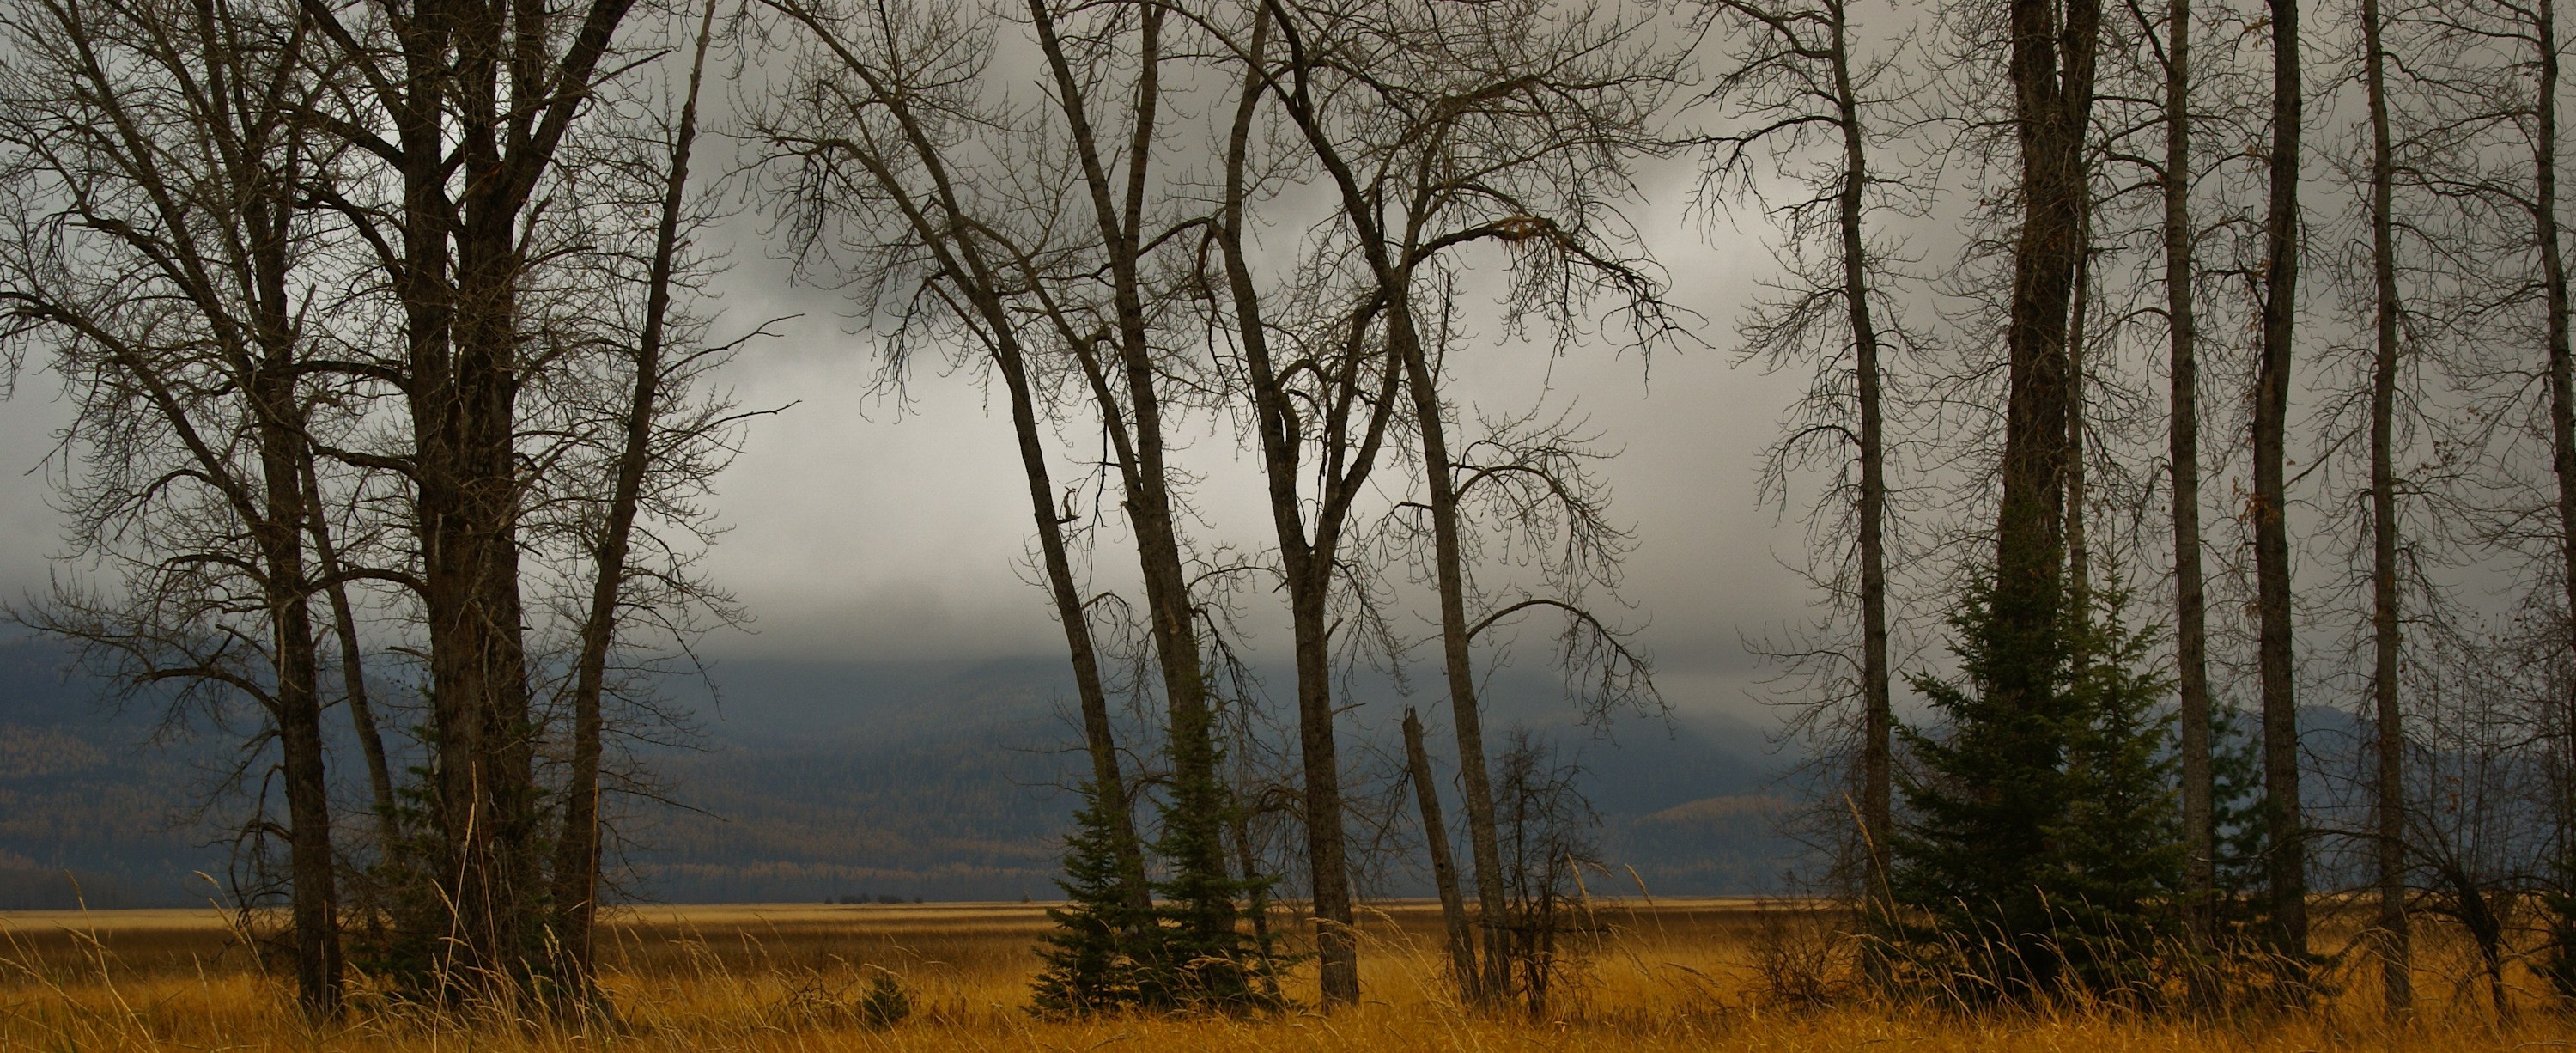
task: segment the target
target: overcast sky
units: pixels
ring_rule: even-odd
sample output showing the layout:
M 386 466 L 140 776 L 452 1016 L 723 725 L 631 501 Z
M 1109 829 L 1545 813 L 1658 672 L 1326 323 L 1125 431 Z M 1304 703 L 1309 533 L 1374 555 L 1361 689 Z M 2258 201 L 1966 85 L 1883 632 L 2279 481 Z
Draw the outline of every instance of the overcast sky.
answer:
M 837 293 L 795 286 L 745 223 L 721 289 L 727 326 L 798 312 L 780 339 L 753 345 L 722 376 L 746 407 L 794 405 L 751 426 L 744 455 L 718 481 L 718 507 L 729 528 L 709 567 L 758 620 L 754 632 L 709 640 L 716 655 L 766 653 L 884 660 L 1047 653 L 1061 646 L 1041 593 L 1016 568 L 1031 530 L 1006 413 L 967 375 L 916 377 L 906 406 L 868 395 L 877 370 L 872 336 L 851 334 Z M 1487 331 L 1465 349 L 1458 370 L 1465 394 L 1496 408 L 1525 405 L 1538 396 L 1589 415 L 1608 445 L 1625 449 L 1607 468 L 1619 515 L 1638 530 L 1627 591 L 1675 704 L 1737 706 L 1751 665 L 1741 637 L 1800 614 L 1807 597 L 1774 557 L 1792 555 L 1801 534 L 1754 505 L 1756 462 L 1797 379 L 1730 367 L 1732 314 L 1770 258 L 1756 236 L 1702 223 L 1684 209 L 1688 188 L 1676 176 L 1639 218 L 1710 347 L 1658 353 L 1648 362 L 1609 343 L 1578 347 L 1559 360 L 1527 345 L 1503 346 Z M 51 376 L 30 371 L 0 414 L 0 590 L 13 597 L 43 585 L 63 547 L 43 462 L 63 414 Z M 1199 421 L 1185 436 L 1187 462 L 1208 474 L 1198 494 L 1207 519 L 1201 538 L 1259 547 L 1269 534 L 1255 461 L 1239 454 L 1233 434 Z
M 756 634 L 720 642 L 716 651 L 893 657 L 1044 653 L 1062 647 L 1042 595 L 1016 568 L 1032 531 L 1006 409 L 965 375 L 917 377 L 907 406 L 867 395 L 877 367 L 868 337 L 852 336 L 833 293 L 792 288 L 775 260 L 741 259 L 724 306 L 735 322 L 801 311 L 789 337 L 744 354 L 729 376 L 744 406 L 796 405 L 754 425 L 745 455 L 720 481 L 720 506 L 732 527 L 710 565 L 759 618 Z M 1686 212 L 1687 185 L 1665 185 L 1641 223 L 1674 279 L 1676 301 L 1698 313 L 1702 348 L 1656 353 L 1649 362 L 1610 343 L 1579 347 L 1560 359 L 1526 345 L 1503 346 L 1488 329 L 1464 350 L 1457 370 L 1465 396 L 1501 409 L 1538 399 L 1585 414 L 1620 455 L 1607 466 L 1617 516 L 1635 525 L 1638 542 L 1627 587 L 1672 701 L 1680 705 L 1737 705 L 1751 665 L 1741 638 L 1801 614 L 1807 596 L 1774 556 L 1793 556 L 1802 534 L 1754 504 L 1758 457 L 1801 379 L 1730 367 L 1733 312 L 1770 258 L 1757 238 L 1722 224 L 1713 231 Z M 1261 547 L 1270 534 L 1256 459 L 1242 453 L 1232 432 L 1195 420 L 1182 435 L 1185 463 L 1207 474 L 1196 495 L 1206 520 L 1200 539 Z

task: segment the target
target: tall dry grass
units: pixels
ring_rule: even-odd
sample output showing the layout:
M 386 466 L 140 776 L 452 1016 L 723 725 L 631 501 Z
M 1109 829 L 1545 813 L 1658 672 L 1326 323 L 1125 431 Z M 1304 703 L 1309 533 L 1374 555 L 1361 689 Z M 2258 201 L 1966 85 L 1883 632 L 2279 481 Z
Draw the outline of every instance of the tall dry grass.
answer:
M 292 1049 L 413 1051 L 732 1050 L 1159 1050 L 1460 1049 L 2069 1050 L 2576 1049 L 2576 1022 L 2543 1002 L 2529 976 L 2517 972 L 2519 1009 L 2503 1020 L 2491 1012 L 2467 946 L 2437 929 L 2426 933 L 2418 983 L 2428 1004 L 2413 1022 L 2393 1027 L 2376 1015 L 2375 964 L 2349 959 L 2328 973 L 2336 989 L 2311 1010 L 2232 1020 L 2191 1019 L 2080 1005 L 1974 1016 L 1870 1003 L 1834 989 L 1821 937 L 1833 920 L 1805 908 L 1723 900 L 1607 905 L 1607 930 L 1546 1019 L 1466 1011 L 1445 992 L 1435 913 L 1418 905 L 1391 905 L 1368 919 L 1362 970 L 1367 1002 L 1348 1012 L 1234 1019 L 1128 1017 L 1086 1021 L 1041 1021 L 1023 1011 L 1043 907 L 1014 905 L 708 907 L 631 910 L 610 925 L 603 963 L 616 1018 L 567 1022 L 459 1016 L 397 1001 L 361 982 L 347 1020 L 318 1028 L 298 1022 L 284 983 L 263 974 L 246 944 L 209 911 L 0 916 L 0 1048 L 40 1050 Z M 858 1008 L 875 977 L 892 976 L 909 994 L 913 1015 L 893 1027 L 870 1026 Z

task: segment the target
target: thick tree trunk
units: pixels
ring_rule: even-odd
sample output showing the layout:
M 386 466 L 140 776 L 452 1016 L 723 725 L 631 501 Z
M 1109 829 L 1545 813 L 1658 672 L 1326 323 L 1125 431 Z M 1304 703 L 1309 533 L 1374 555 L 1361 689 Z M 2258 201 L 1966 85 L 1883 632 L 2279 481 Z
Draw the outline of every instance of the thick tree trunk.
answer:
M 2571 354 L 2569 282 L 2557 214 L 2556 93 L 2561 71 L 2555 36 L 2554 2 L 2535 3 L 2538 83 L 2534 86 L 2534 237 L 2541 254 L 2545 313 L 2546 364 L 2553 468 L 2558 488 L 2556 507 L 2567 645 L 2576 651 L 2576 354 Z M 2576 691 L 2563 700 L 2562 726 L 2556 730 L 2566 744 L 2565 771 L 2576 774 Z M 2559 802 L 2560 845 L 2576 844 L 2576 789 L 2570 789 L 2571 799 Z M 2571 856 L 2559 878 L 2563 887 L 2576 886 L 2576 853 L 2562 846 Z
M 2053 0 L 2010 0 L 2011 72 L 2014 87 L 2024 217 L 2014 253 L 2014 277 L 2007 336 L 2008 393 L 1993 616 L 2007 652 L 2035 655 L 2051 651 L 2062 599 L 2069 383 L 2067 319 L 2081 248 L 2081 207 L 2088 190 L 2081 154 L 2092 100 L 2100 12 L 2096 0 L 2068 0 L 2062 13 Z M 2027 706 L 2050 688 L 2032 676 L 2002 675 L 1990 688 L 2010 705 Z
M 1446 940 L 1454 976 L 1463 997 L 1473 1002 L 1484 988 L 1479 976 L 1472 931 L 1454 866 L 1443 812 L 1424 740 L 1423 730 L 1415 711 L 1408 706 L 1402 726 L 1409 779 L 1413 784 L 1426 846 L 1432 866 L 1435 885 L 1442 907 Z
M 2272 944 L 2286 962 L 2304 961 L 2308 952 L 2304 824 L 2300 797 L 2299 734 L 2295 690 L 2290 555 L 2286 527 L 2285 442 L 2296 310 L 2299 222 L 2298 196 L 2303 89 L 2300 69 L 2297 0 L 2270 0 L 2275 67 L 2261 344 L 2255 380 L 2253 427 L 2254 488 L 2251 511 L 2255 535 L 2259 677 L 2263 711 L 2263 753 Z
M 1855 389 L 1858 403 L 1860 484 L 1856 523 L 1860 576 L 1862 628 L 1861 696 L 1862 706 L 1860 832 L 1865 855 L 1864 894 L 1884 918 L 1889 917 L 1889 839 L 1893 831 L 1892 675 L 1890 662 L 1885 539 L 1886 495 L 1881 350 L 1874 317 L 1867 251 L 1864 196 L 1869 178 L 1865 133 L 1851 71 L 1847 4 L 1831 0 L 1833 81 L 1845 166 L 1837 197 L 1843 297 L 1854 351 Z
M 2199 415 L 2192 221 L 2189 198 L 2192 182 L 2190 143 L 2190 0 L 2171 0 L 2168 6 L 2165 116 L 2166 134 L 2163 174 L 2165 276 L 2170 354 L 2169 458 L 2173 492 L 2173 540 L 2183 822 L 2186 931 L 2195 948 L 2205 956 L 2214 948 L 2214 788 L 2211 755 L 2211 697 L 2207 673 L 2206 608 L 2200 517 Z
M 529 972 L 544 956 L 542 847 L 519 572 L 516 400 L 523 373 L 517 295 L 524 265 L 517 239 L 524 210 L 589 96 L 588 86 L 632 0 L 590 0 L 568 33 L 554 23 L 556 12 L 531 0 L 422 1 L 405 10 L 400 84 L 377 84 L 398 139 L 404 190 L 402 221 L 405 263 L 392 277 L 405 314 L 422 608 L 430 643 L 432 823 L 445 849 L 432 874 L 452 915 L 443 932 L 442 981 L 449 996 L 474 998 L 528 993 Z M 323 4 L 304 6 L 345 49 L 363 47 Z M 458 198 L 448 194 L 453 172 L 465 173 Z
M 2371 385 L 2370 457 L 2373 566 L 2373 691 L 2376 768 L 2373 820 L 2384 1004 L 2391 1017 L 2406 1014 L 2412 1007 L 2410 933 L 2406 915 L 2404 733 L 2398 691 L 2401 633 L 2399 617 L 2396 487 L 2392 449 L 2399 348 L 2399 310 L 2393 239 L 2393 158 L 2384 72 L 2383 18 L 2379 0 L 2363 0 L 2365 79 L 2372 142 L 2370 214 L 2375 305 L 2375 347 Z

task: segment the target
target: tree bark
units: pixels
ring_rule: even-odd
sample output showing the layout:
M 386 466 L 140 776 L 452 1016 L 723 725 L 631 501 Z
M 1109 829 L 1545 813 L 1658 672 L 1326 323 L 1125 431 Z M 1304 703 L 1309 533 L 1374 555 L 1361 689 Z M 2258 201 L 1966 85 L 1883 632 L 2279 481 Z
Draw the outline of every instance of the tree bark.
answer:
M 1409 778 L 1413 785 L 1436 888 L 1442 907 L 1447 946 L 1455 979 L 1466 999 L 1476 1001 L 1485 985 L 1479 978 L 1476 949 L 1452 858 L 1449 840 L 1420 722 L 1414 710 L 1408 707 L 1402 724 Z
M 1868 270 L 1864 196 L 1869 179 L 1865 134 L 1850 66 L 1846 0 L 1828 0 L 1836 116 L 1845 158 L 1837 205 L 1844 303 L 1853 347 L 1859 431 L 1860 489 L 1857 502 L 1857 541 L 1861 575 L 1862 649 L 1861 833 L 1866 860 L 1864 894 L 1886 919 L 1891 916 L 1888 843 L 1893 830 L 1892 674 L 1889 647 L 1885 540 L 1886 492 L 1881 350 L 1871 302 L 1872 290 Z
M 2374 749 L 2376 764 L 2373 808 L 2374 846 L 2385 1011 L 2394 1018 L 2412 1009 L 2410 934 L 2406 912 L 2404 734 L 2398 691 L 2401 638 L 2398 586 L 2397 484 L 2393 462 L 2394 416 L 2398 371 L 2400 306 L 2395 269 L 2392 208 L 2394 171 L 2384 65 L 2383 18 L 2380 0 L 2363 0 L 2365 79 L 2372 145 L 2370 178 L 2375 347 L 2371 378 L 2370 469 L 2371 478 Z
M 2214 947 L 2215 904 L 2214 788 L 2211 755 L 2211 697 L 2207 675 L 2206 604 L 2201 532 L 2198 387 L 2192 221 L 2191 217 L 2190 0 L 2171 0 L 2168 6 L 2164 164 L 2162 173 L 2164 273 L 2170 354 L 2169 457 L 2173 491 L 2173 540 L 2180 735 L 2180 772 L 2185 847 L 2185 916 L 2188 938 L 2205 957 Z
M 2024 220 L 2014 252 L 2014 280 L 2007 333 L 2008 383 L 1994 602 L 1995 625 L 2010 653 L 2037 655 L 2051 651 L 2062 601 L 2069 383 L 2067 324 L 2074 279 L 2082 251 L 2082 207 L 2089 190 L 2081 155 L 2092 102 L 2100 14 L 2098 0 L 2068 0 L 2062 11 L 2054 0 L 2010 0 L 2011 57 Z M 2029 706 L 2048 690 L 2034 667 L 2027 675 L 2002 675 L 1990 688 L 2011 706 Z
M 2263 712 L 2264 807 L 2269 843 L 2270 936 L 2274 951 L 2288 962 L 2304 961 L 2308 953 L 2304 825 L 2300 793 L 2299 734 L 2295 693 L 2290 554 L 2286 529 L 2285 440 L 2296 312 L 2299 223 L 2298 197 L 2302 109 L 2297 0 L 2270 0 L 2274 73 L 2261 343 L 2254 391 L 2252 515 L 2255 535 L 2259 675 Z

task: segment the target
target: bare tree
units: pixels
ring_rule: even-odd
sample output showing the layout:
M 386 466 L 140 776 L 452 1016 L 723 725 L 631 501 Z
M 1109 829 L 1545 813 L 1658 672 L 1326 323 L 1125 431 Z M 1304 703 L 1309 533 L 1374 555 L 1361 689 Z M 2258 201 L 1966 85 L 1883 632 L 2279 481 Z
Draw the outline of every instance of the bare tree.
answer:
M 1893 716 L 1887 562 L 1888 466 L 1885 345 L 1910 343 L 1910 334 L 1888 323 L 1892 310 L 1882 289 L 1891 246 L 1871 232 L 1868 219 L 1904 187 L 1904 177 L 1875 173 L 1869 155 L 1886 134 L 1870 124 L 1871 92 L 1886 78 L 1894 64 L 1860 58 L 1856 26 L 1847 0 L 1784 6 L 1729 0 L 1730 25 L 1747 40 L 1710 94 L 1749 127 L 1719 139 L 1718 174 L 1750 189 L 1757 149 L 1779 164 L 1815 154 L 1805 180 L 1813 195 L 1770 207 L 1791 240 L 1780 256 L 1787 279 L 1744 327 L 1742 358 L 1760 358 L 1768 369 L 1786 368 L 1793 360 L 1816 369 L 1816 379 L 1791 428 L 1766 461 L 1771 480 L 1785 502 L 1788 472 L 1825 457 L 1841 483 L 1820 499 L 1810 517 L 1851 518 L 1859 611 L 1857 808 L 1865 895 L 1882 899 L 1888 886 L 1885 850 L 1893 820 Z M 1822 574 L 1822 585 L 1840 598 L 1853 590 L 1848 564 L 1836 557 Z M 1839 679 L 1849 656 L 1840 653 L 1832 675 Z M 1810 243 L 1823 248 L 1820 261 L 1807 256 Z
M 1044 435 L 1060 384 L 1074 388 L 1101 430 L 1126 439 L 1113 445 L 1123 471 L 1141 471 L 1119 397 L 1073 365 L 1069 347 L 1050 354 L 1048 340 L 1062 331 L 1045 319 L 1073 320 L 1072 307 L 1052 315 L 1030 303 L 1050 280 L 1079 287 L 1092 251 L 1051 241 L 1052 219 L 1076 206 L 1053 196 L 978 185 L 954 170 L 984 161 L 986 149 L 1022 158 L 1041 158 L 1054 141 L 1043 123 L 1027 130 L 1031 145 L 978 141 L 966 130 L 979 119 L 1013 127 L 1003 113 L 981 118 L 978 73 L 990 59 L 989 27 L 966 21 L 960 14 L 902 6 L 872 10 L 800 4 L 770 5 L 806 33 L 816 49 L 803 63 L 792 95 L 753 121 L 788 192 L 790 228 L 810 256 L 844 245 L 872 258 L 844 272 L 863 275 L 877 304 L 891 305 L 905 332 L 935 333 L 950 324 L 971 337 L 1004 382 L 1047 585 L 1073 666 L 1094 784 L 1116 798 L 1109 810 L 1131 893 L 1141 907 L 1149 901 L 1140 839 L 1134 828 L 1130 781 L 1122 774 L 1089 598 L 1075 570 L 1072 491 L 1059 495 Z M 1028 187 L 1070 183 L 1069 173 L 1042 165 Z
M 2373 810 L 2385 1007 L 2392 1016 L 2409 1012 L 2413 1001 L 2405 871 L 2405 733 L 2398 693 L 2401 638 L 2398 587 L 2397 479 L 2393 459 L 2398 377 L 2400 304 L 2395 259 L 2393 200 L 2395 171 L 2386 80 L 2385 22 L 2380 0 L 2362 0 L 2364 75 L 2371 138 L 2369 216 L 2373 286 L 2373 349 L 2370 391 L 2370 488 L 2372 556 L 2373 716 L 2375 775 Z
M 2304 87 L 2301 77 L 2298 17 L 2295 0 L 2272 0 L 2270 7 L 2273 69 L 2271 137 L 2268 158 L 2269 205 L 2264 224 L 2260 351 L 2254 380 L 2252 446 L 2254 483 L 2248 512 L 2254 531 L 2266 813 L 2269 836 L 2268 891 L 2272 948 L 2289 960 L 2303 960 L 2308 952 L 2305 822 L 2300 797 L 2300 762 L 2284 454 L 2296 324 L 2300 235 L 2299 173 Z
M 124 580 L 99 593 L 68 586 L 19 618 L 79 642 L 131 683 L 175 682 L 252 697 L 266 713 L 285 787 L 295 971 L 299 1001 L 315 1017 L 338 1012 L 343 971 L 312 597 L 318 585 L 304 544 L 312 503 L 309 433 L 323 395 L 307 312 L 321 288 L 309 265 L 317 244 L 304 193 L 333 164 L 333 151 L 295 116 L 320 88 L 310 68 L 311 24 L 293 10 L 227 3 L 207 5 L 26 3 L 0 14 L 12 56 L 0 70 L 0 133 L 13 226 L 0 250 L 0 312 L 11 344 L 45 346 L 79 410 L 67 440 L 87 461 L 82 483 L 69 490 L 74 545 L 118 567 Z
M 587 991 L 593 983 L 595 922 L 602 890 L 602 766 L 607 731 L 601 702 L 608 692 L 609 656 L 640 590 L 628 579 L 649 573 L 632 558 L 640 515 L 650 511 L 645 487 L 670 488 L 671 480 L 651 478 L 676 466 L 682 479 L 703 480 L 716 468 L 689 455 L 691 449 L 722 441 L 709 433 L 722 425 L 722 406 L 698 413 L 673 413 L 673 404 L 685 400 L 691 381 L 719 362 L 727 347 L 687 347 L 685 317 L 675 326 L 675 298 L 684 293 L 686 240 L 691 231 L 689 185 L 691 157 L 698 131 L 698 108 L 716 4 L 710 0 L 701 9 L 683 100 L 663 151 L 663 171 L 639 173 L 638 183 L 659 191 L 650 249 L 641 281 L 644 297 L 624 405 L 611 419 L 617 425 L 609 493 L 600 509 L 597 535 L 590 542 L 592 572 L 586 608 L 579 619 L 577 650 L 572 658 L 568 771 L 552 870 L 555 940 L 567 982 Z
M 525 293 L 551 227 L 531 220 L 530 207 L 554 173 L 563 145 L 608 72 L 632 0 L 590 0 L 567 23 L 552 5 L 521 0 L 438 0 L 348 8 L 307 0 L 302 8 L 332 47 L 329 61 L 352 70 L 350 90 L 313 114 L 348 149 L 366 154 L 398 186 L 389 202 L 342 195 L 332 203 L 374 256 L 401 314 L 401 350 L 370 371 L 402 389 L 412 432 L 400 450 L 368 456 L 372 466 L 403 474 L 412 486 L 419 565 L 414 589 L 427 631 L 434 783 L 431 817 L 444 858 L 427 869 L 454 918 L 440 983 L 456 996 L 477 997 L 524 987 L 529 968 L 546 959 L 542 820 L 519 537 L 529 484 L 520 451 L 523 394 L 547 357 L 529 349 Z

